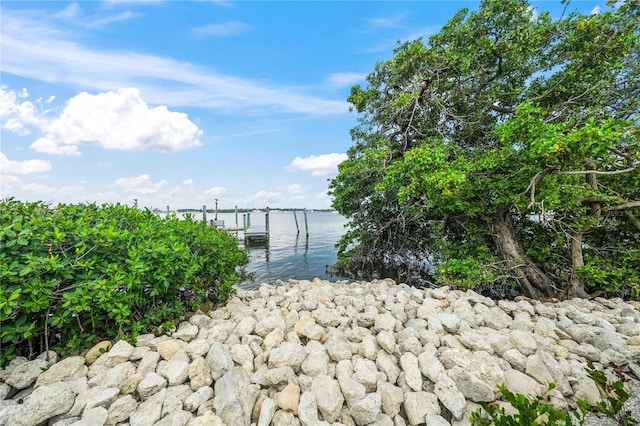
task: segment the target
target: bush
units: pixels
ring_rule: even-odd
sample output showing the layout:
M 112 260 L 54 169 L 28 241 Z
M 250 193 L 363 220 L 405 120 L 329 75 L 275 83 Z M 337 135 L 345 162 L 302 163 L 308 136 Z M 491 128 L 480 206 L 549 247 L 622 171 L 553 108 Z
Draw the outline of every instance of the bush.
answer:
M 233 284 L 243 279 L 248 257 L 233 236 L 188 217 L 184 221 L 172 216 L 161 218 L 148 210 L 140 210 L 122 205 L 59 205 L 54 208 L 41 202 L 25 203 L 9 199 L 0 202 L 0 366 L 19 355 L 30 357 L 51 347 L 63 353 L 91 345 L 97 337 L 134 338 L 138 333 L 151 330 L 153 326 L 177 319 L 188 309 L 208 300 L 216 304 L 224 303 L 234 291 Z

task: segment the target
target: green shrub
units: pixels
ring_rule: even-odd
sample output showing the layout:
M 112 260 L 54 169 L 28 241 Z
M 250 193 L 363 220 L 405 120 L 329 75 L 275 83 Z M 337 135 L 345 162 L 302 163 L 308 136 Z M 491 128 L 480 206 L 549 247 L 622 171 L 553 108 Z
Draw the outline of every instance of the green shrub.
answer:
M 96 337 L 130 338 L 159 324 L 179 318 L 188 309 L 208 299 L 215 304 L 224 303 L 233 292 L 233 284 L 243 279 L 248 257 L 234 237 L 190 217 L 182 220 L 174 216 L 161 218 L 148 210 L 140 210 L 122 205 L 59 205 L 53 208 L 41 202 L 24 203 L 9 198 L 0 203 L 0 366 L 19 355 L 30 357 L 49 347 L 64 352 L 73 349 L 77 350 L 92 344 Z

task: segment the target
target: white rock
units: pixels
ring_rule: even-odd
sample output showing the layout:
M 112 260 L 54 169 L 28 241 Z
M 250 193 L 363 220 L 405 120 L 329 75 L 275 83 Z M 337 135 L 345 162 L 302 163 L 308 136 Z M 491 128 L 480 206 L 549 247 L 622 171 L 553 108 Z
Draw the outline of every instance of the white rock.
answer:
M 188 371 L 188 375 L 190 383 L 191 388 L 195 391 L 204 386 L 209 386 L 213 383 L 213 379 L 211 373 L 210 367 L 206 361 L 202 356 L 198 356 L 193 360 L 189 366 Z
M 4 379 L 5 382 L 16 389 L 25 389 L 32 385 L 41 374 L 48 368 L 49 364 L 46 360 L 40 359 L 35 359 L 35 360 L 24 362 L 19 364 L 10 370 L 10 372 Z M 75 358 L 82 358 L 82 364 L 84 364 L 84 358 L 80 357 Z
M 418 358 L 412 353 L 408 352 L 401 355 L 400 360 L 400 365 L 402 369 L 405 373 L 405 377 L 407 384 L 413 390 L 417 392 L 422 391 L 422 378 L 421 371 L 419 365 Z
M 75 425 L 82 426 L 86 425 L 99 426 L 103 426 L 107 422 L 108 416 L 108 412 L 106 408 L 99 406 L 101 407 L 87 408 L 83 413 L 80 421 L 73 424 Z
M 385 374 L 389 383 L 394 384 L 397 380 L 400 373 L 400 369 L 398 366 L 398 362 L 396 358 L 392 355 L 383 350 L 378 352 L 376 359 L 376 365 L 379 371 Z
M 199 407 L 207 401 L 213 398 L 214 394 L 214 390 L 209 386 L 205 386 L 200 388 L 193 393 L 185 399 L 184 404 L 184 409 L 187 411 L 192 412 L 196 411 Z
M 258 422 L 258 426 L 269 426 L 278 407 L 276 401 L 270 398 L 266 398 L 263 402 L 259 413 Z
M 318 344 L 318 346 L 311 344 L 318 342 L 314 341 L 310 341 L 306 348 L 308 353 L 307 357 L 301 365 L 301 369 L 306 375 L 314 377 L 320 375 L 327 375 L 328 370 L 328 366 L 330 363 L 330 358 L 325 349 L 322 345 Z
M 440 415 L 440 408 L 438 404 L 438 399 L 435 394 L 419 391 L 421 392 L 409 392 L 405 393 L 404 402 L 404 407 L 409 425 L 415 425 L 424 424 L 427 415 Z
M 315 397 L 317 407 L 324 420 L 330 423 L 335 422 L 340 414 L 344 401 L 344 397 L 341 391 L 338 381 L 327 376 L 318 376 L 313 379 L 311 391 Z
M 284 319 L 280 316 L 267 316 L 259 321 L 256 325 L 254 330 L 256 334 L 263 338 L 268 334 L 275 329 L 278 329 L 284 331 L 285 329 L 285 323 Z
M 374 323 L 374 330 L 377 331 L 387 330 L 388 331 L 392 331 L 395 329 L 397 320 L 390 314 L 386 313 L 384 314 L 380 314 L 375 316 Z
M 89 380 L 89 385 L 93 387 L 119 387 L 119 385 L 135 373 L 136 369 L 134 365 L 129 361 L 117 365 L 97 375 Z
M 445 407 L 452 414 L 455 419 L 460 420 L 463 416 L 466 404 L 466 398 L 460 391 L 453 380 L 444 372 L 436 379 L 434 391 L 440 401 Z
M 493 388 L 478 378 L 472 373 L 457 366 L 455 366 L 446 373 L 455 381 L 457 387 L 467 399 L 469 399 L 475 402 L 493 402 L 496 398 L 494 388 Z
M 401 406 L 404 401 L 404 394 L 401 388 L 393 385 L 387 382 L 380 382 L 378 385 L 378 392 L 381 397 L 381 401 L 382 411 L 390 417 L 394 417 L 400 412 Z
M 253 333 L 256 328 L 258 322 L 255 318 L 251 317 L 243 317 L 238 323 L 237 327 L 232 331 L 239 336 L 245 336 Z
M 526 374 L 536 379 L 542 384 L 546 386 L 550 382 L 556 382 L 556 387 L 564 396 L 571 395 L 573 391 L 564 373 L 562 368 L 558 362 L 553 356 L 542 350 L 538 350 L 535 354 L 529 356 L 527 360 L 526 370 Z
M 440 321 L 444 329 L 445 330 L 450 333 L 456 333 L 460 324 L 460 317 L 453 313 L 449 313 L 443 312 L 438 314 L 438 318 Z
M 294 342 L 283 342 L 281 345 L 271 350 L 268 361 L 269 368 L 274 368 L 286 366 L 292 367 L 295 371 L 299 370 L 307 355 L 307 354 L 303 346 Z
M 387 353 L 392 354 L 395 350 L 396 343 L 396 339 L 394 333 L 390 331 L 383 330 L 376 335 L 376 339 L 381 348 L 385 350 Z
M 166 389 L 161 389 L 161 390 L 139 405 L 137 411 L 130 416 L 129 421 L 130 426 L 146 426 L 151 425 L 160 419 L 162 408 L 166 394 Z
M 352 356 L 352 353 L 346 340 L 341 336 L 334 334 L 330 334 L 325 342 L 325 346 L 330 358 L 336 363 L 342 360 L 350 360 Z
M 186 342 L 190 342 L 193 339 L 198 335 L 199 330 L 197 326 L 191 323 L 186 322 L 181 324 L 176 332 L 173 333 L 172 336 L 177 339 L 180 339 Z
M 257 385 L 250 384 L 249 378 L 244 370 L 236 366 L 215 382 L 215 393 L 213 404 L 217 415 L 226 423 L 230 425 L 250 424 L 250 419 L 255 402 L 258 396 L 259 389 Z
M 67 382 L 72 381 L 87 375 L 88 370 L 85 364 L 84 358 L 79 356 L 73 356 L 64 359 L 57 363 L 52 365 L 49 369 L 39 375 L 35 383 L 35 388 L 48 384 L 59 382 Z
M 37 425 L 57 415 L 65 413 L 73 406 L 76 394 L 72 389 L 70 384 L 63 382 L 59 382 L 41 386 L 34 390 L 29 397 L 21 404 L 9 413 L 6 424 L 12 426 L 28 426 Z
M 518 393 L 532 397 L 540 395 L 546 388 L 540 384 L 533 378 L 517 370 L 512 369 L 505 372 L 505 382 L 504 384 L 508 390 L 514 393 Z
M 137 373 L 144 377 L 151 372 L 155 372 L 160 358 L 160 353 L 153 351 L 144 354 L 141 360 L 139 361 L 137 369 Z
M 209 365 L 213 379 L 217 380 L 231 370 L 234 366 L 234 364 L 228 347 L 221 343 L 217 342 L 212 342 L 206 357 L 207 364 Z
M 377 383 L 378 379 L 378 373 L 376 365 L 373 361 L 363 358 L 355 358 L 355 361 L 353 362 L 354 372 L 353 376 L 354 380 L 355 380 L 363 385 L 368 393 L 373 392 L 376 390 Z
M 137 390 L 140 397 L 143 401 L 147 399 L 158 392 L 166 387 L 168 382 L 165 378 L 161 376 L 154 372 L 151 372 L 145 376 L 143 380 L 138 384 Z
M 439 415 L 433 414 L 428 414 L 426 417 L 426 425 L 431 426 L 450 426 L 451 424 L 443 417 Z
M 107 421 L 108 424 L 115 424 L 123 422 L 129 419 L 130 415 L 136 411 L 138 406 L 138 402 L 130 395 L 125 395 L 115 400 L 111 405 L 108 410 L 108 414 Z
M 375 360 L 375 358 L 379 349 L 378 343 L 375 336 L 369 335 L 363 337 L 359 353 L 366 358 L 371 360 Z
M 185 382 L 189 376 L 189 369 L 191 360 L 184 349 L 181 349 L 174 354 L 168 362 L 164 371 L 164 375 L 168 382 L 169 386 L 179 385 Z
M 369 394 L 359 401 L 350 406 L 350 414 L 357 426 L 367 425 L 375 421 L 380 413 L 381 405 L 381 396 L 378 392 Z
M 266 385 L 276 386 L 282 384 L 293 382 L 296 380 L 296 375 L 292 367 L 287 366 L 283 366 L 268 370 L 266 374 Z
M 303 392 L 300 398 L 300 402 L 298 408 L 298 417 L 300 421 L 303 426 L 314 426 L 320 424 L 318 416 L 318 410 L 316 402 L 316 396 L 310 391 L 306 391 L 308 392 Z
M 422 374 L 423 375 L 428 378 L 434 383 L 440 375 L 445 371 L 444 367 L 438 358 L 432 350 L 426 350 L 418 356 L 418 360 L 419 368 Z
M 190 413 L 181 409 L 176 409 L 178 410 L 172 412 L 168 415 L 161 419 L 160 421 L 156 422 L 154 426 L 185 426 L 195 417 Z

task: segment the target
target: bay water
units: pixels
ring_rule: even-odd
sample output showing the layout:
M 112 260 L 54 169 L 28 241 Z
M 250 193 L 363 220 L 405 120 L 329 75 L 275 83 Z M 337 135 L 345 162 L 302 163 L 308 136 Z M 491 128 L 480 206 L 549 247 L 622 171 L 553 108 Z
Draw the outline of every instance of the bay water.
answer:
M 286 210 L 271 210 L 269 214 L 269 240 L 265 242 L 245 244 L 250 260 L 246 270 L 252 274 L 252 279 L 239 284 L 243 288 L 256 288 L 262 283 L 273 283 L 279 279 L 285 281 L 289 279 L 310 280 L 317 277 L 324 280 L 339 280 L 345 278 L 333 273 L 331 266 L 337 261 L 337 250 L 336 245 L 340 238 L 346 231 L 346 219 L 334 211 L 306 211 L 306 225 L 305 214 L 301 209 L 295 212 Z M 236 213 L 219 213 L 216 219 L 224 221 L 224 228 L 242 228 L 248 213 L 238 213 L 236 222 Z M 266 216 L 265 211 L 253 211 L 250 215 L 251 226 L 265 226 Z M 214 213 L 207 213 L 207 221 L 215 218 Z M 240 231 L 236 234 L 241 240 L 244 234 Z

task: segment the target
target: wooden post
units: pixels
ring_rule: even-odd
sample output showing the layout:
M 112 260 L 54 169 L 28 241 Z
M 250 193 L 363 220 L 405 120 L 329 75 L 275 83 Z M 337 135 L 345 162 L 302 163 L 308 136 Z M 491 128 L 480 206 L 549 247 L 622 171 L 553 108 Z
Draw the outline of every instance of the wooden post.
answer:
M 297 232 L 298 235 L 300 231 L 299 230 L 299 226 L 297 218 L 296 212 L 294 209 L 293 214 L 294 212 L 294 216 Z
M 203 205 L 203 221 L 206 225 L 207 220 L 206 219 L 206 205 Z
M 247 215 L 247 228 L 250 228 L 251 226 L 251 214 L 248 210 Z
M 267 238 L 268 238 L 269 230 L 269 207 L 266 208 L 265 221 L 265 230 L 267 234 Z
M 307 214 L 306 209 L 303 210 L 304 213 L 305 225 L 306 234 L 308 237 L 309 233 L 307 218 Z
M 238 208 L 236 204 L 235 209 L 235 227 L 238 228 Z
M 243 229 L 246 230 L 248 228 L 247 223 L 247 221 L 246 214 L 243 214 Z
M 167 215 L 171 214 L 170 213 L 170 207 L 171 206 L 167 205 Z

